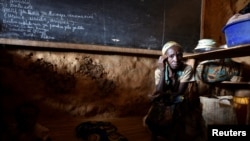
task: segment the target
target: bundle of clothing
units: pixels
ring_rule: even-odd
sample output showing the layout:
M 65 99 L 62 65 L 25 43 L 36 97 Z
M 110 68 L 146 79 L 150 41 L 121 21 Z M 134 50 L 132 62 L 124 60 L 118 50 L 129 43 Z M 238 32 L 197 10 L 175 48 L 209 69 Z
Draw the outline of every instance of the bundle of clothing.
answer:
M 77 138 L 81 139 L 85 141 L 128 141 L 128 139 L 118 132 L 116 127 L 110 122 L 100 121 L 87 121 L 79 124 L 75 129 Z

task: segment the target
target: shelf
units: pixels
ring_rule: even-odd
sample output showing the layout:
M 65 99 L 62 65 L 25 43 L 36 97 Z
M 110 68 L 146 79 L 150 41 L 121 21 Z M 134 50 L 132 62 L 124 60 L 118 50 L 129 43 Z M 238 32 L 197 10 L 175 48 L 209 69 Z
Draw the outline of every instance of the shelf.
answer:
M 250 44 L 244 44 L 246 45 L 241 45 L 232 47 L 225 49 L 219 49 L 206 52 L 198 53 L 188 54 L 184 55 L 184 58 L 187 59 L 191 59 L 206 60 L 215 59 L 230 58 L 239 57 L 250 56 Z
M 204 52 L 200 53 L 184 54 L 184 58 L 187 59 L 195 59 L 200 61 L 205 60 L 217 59 L 230 58 L 239 57 L 250 56 L 250 44 L 244 44 L 246 45 L 241 45 L 232 47 L 225 49 L 220 49 Z M 218 86 L 231 89 L 250 89 L 250 82 L 239 82 L 223 81 L 223 82 L 211 84 Z
M 215 85 L 228 88 L 235 89 L 250 89 L 250 82 L 234 82 L 228 81 L 224 81 Z

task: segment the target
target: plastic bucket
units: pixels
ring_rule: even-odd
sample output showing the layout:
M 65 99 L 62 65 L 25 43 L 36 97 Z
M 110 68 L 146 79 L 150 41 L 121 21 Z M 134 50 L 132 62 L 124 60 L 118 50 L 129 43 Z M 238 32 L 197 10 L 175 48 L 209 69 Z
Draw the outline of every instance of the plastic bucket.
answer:
M 250 44 L 250 19 L 245 20 L 239 21 L 232 23 L 231 23 L 227 25 L 223 28 L 223 31 L 225 35 L 226 41 L 228 47 L 231 47 L 244 44 Z

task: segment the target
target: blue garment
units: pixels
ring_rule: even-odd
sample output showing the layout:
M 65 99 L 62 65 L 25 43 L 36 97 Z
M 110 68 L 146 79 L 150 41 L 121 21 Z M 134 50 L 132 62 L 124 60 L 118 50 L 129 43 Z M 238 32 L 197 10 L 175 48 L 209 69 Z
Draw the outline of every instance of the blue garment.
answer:
M 167 74 L 169 74 L 168 70 L 169 72 L 169 67 L 170 66 L 166 65 L 165 74 L 165 83 L 168 85 L 170 85 L 170 78 L 168 77 L 169 75 Z M 179 78 L 183 75 L 183 71 L 179 71 L 181 70 L 177 71 L 177 78 Z
M 170 86 L 168 87 L 173 87 L 169 85 L 171 85 L 171 81 L 169 77 L 169 67 L 170 66 L 166 65 L 165 76 L 165 81 L 166 85 Z M 181 95 L 177 96 L 173 99 L 172 103 L 173 102 L 174 104 L 182 102 L 184 99 L 185 98 Z M 181 77 L 183 75 L 183 71 L 179 70 L 178 70 L 176 74 L 177 74 L 177 79 Z M 171 90 L 167 90 L 167 93 L 171 95 Z

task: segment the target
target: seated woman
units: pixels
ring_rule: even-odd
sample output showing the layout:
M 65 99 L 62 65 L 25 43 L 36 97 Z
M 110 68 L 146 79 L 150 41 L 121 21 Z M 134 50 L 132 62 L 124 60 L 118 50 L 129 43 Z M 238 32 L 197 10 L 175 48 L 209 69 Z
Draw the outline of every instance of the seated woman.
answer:
M 157 136 L 164 136 L 168 137 L 170 133 L 173 136 L 173 126 L 175 118 L 177 118 L 178 114 L 175 110 L 178 104 L 184 100 L 184 94 L 188 86 L 188 82 L 194 81 L 193 67 L 187 64 L 183 60 L 183 50 L 180 44 L 173 41 L 169 41 L 163 46 L 162 50 L 162 54 L 158 60 L 158 67 L 155 71 L 155 86 L 156 84 L 155 90 L 150 97 L 153 104 L 149 111 L 148 115 L 144 119 L 145 123 L 152 133 L 152 141 L 157 140 Z

